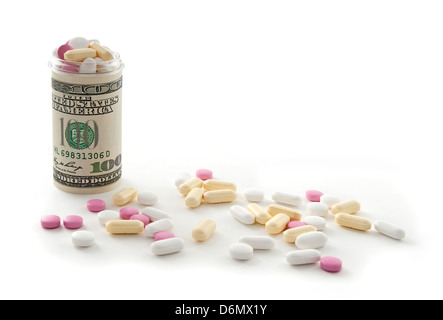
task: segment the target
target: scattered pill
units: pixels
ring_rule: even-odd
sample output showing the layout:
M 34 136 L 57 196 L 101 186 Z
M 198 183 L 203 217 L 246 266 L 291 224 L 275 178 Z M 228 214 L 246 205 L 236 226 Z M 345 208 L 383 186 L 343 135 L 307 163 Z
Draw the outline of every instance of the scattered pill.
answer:
M 298 206 L 301 204 L 302 200 L 300 196 L 292 194 L 281 192 L 276 192 L 272 193 L 272 200 L 276 202 L 288 205 L 294 206 Z
M 159 256 L 164 255 L 180 252 L 184 247 L 184 243 L 183 239 L 174 237 L 175 238 L 170 238 L 153 242 L 151 245 L 151 252 L 154 254 Z
M 140 213 L 138 208 L 132 207 L 124 207 L 119 210 L 120 218 L 126 220 L 130 219 L 131 216 L 136 215 Z
M 106 209 L 106 203 L 104 200 L 98 199 L 91 199 L 87 201 L 87 209 L 91 212 L 99 212 Z
M 165 218 L 152 222 L 145 227 L 144 230 L 144 234 L 149 237 L 154 237 L 155 233 L 162 231 L 170 231 L 173 227 L 173 223 L 171 219 L 167 218 Z
M 95 244 L 95 237 L 94 233 L 91 232 L 86 230 L 80 230 L 72 233 L 71 240 L 72 238 L 72 242 L 75 246 L 82 247 L 89 247 Z
M 231 245 L 229 249 L 230 255 L 233 259 L 242 260 L 248 260 L 252 258 L 253 256 L 253 248 L 251 245 L 244 243 L 235 243 Z
M 347 200 L 349 201 L 345 201 L 337 203 L 331 206 L 331 211 L 333 214 L 342 213 L 352 214 L 357 213 L 360 209 L 360 204 L 358 201 L 354 200 Z
M 316 232 L 317 230 L 314 226 L 310 225 L 304 225 L 306 226 L 302 226 L 295 228 L 288 229 L 283 232 L 283 238 L 286 242 L 291 243 L 295 243 L 297 238 L 301 235 L 310 232 Z
M 264 197 L 264 193 L 262 190 L 251 188 L 243 190 L 243 194 L 245 199 L 250 202 L 259 202 L 263 201 Z
M 399 227 L 395 225 L 390 222 L 382 220 L 378 220 L 374 222 L 374 229 L 378 232 L 382 234 L 397 240 L 402 240 L 405 236 L 405 231 Z
M 175 236 L 173 233 L 166 231 L 159 231 L 154 234 L 154 240 L 157 241 L 172 238 L 176 237 Z
M 248 235 L 246 236 L 242 236 L 239 240 L 239 242 L 245 243 L 251 246 L 253 249 L 266 250 L 272 249 L 275 245 L 275 241 L 272 237 L 266 236 Z
M 324 194 L 322 192 L 315 190 L 307 190 L 305 194 L 307 200 L 313 202 L 318 202 L 320 201 L 320 197 Z
M 255 221 L 260 224 L 262 224 L 264 225 L 268 220 L 272 218 L 272 214 L 271 216 L 264 208 L 259 205 L 255 203 L 251 203 L 246 206 L 246 209 L 255 215 Z
M 255 215 L 245 208 L 239 205 L 235 205 L 230 208 L 230 212 L 233 217 L 240 222 L 244 224 L 251 224 L 255 223 Z
M 302 249 L 304 250 L 291 251 L 286 254 L 286 259 L 289 264 L 294 265 L 299 265 L 312 264 L 317 262 L 320 261 L 321 255 L 321 254 L 318 250 L 314 249 Z
M 334 195 L 328 194 L 323 194 L 320 198 L 320 202 L 326 204 L 330 209 L 332 205 L 333 205 L 340 202 L 340 198 Z
M 307 213 L 310 215 L 324 217 L 326 217 L 328 213 L 328 207 L 326 204 L 319 202 L 311 202 L 307 204 Z
M 114 210 L 105 210 L 98 212 L 97 216 L 100 224 L 105 225 L 106 223 L 107 222 L 111 220 L 115 220 L 119 218 L 120 216 L 119 212 L 118 212 Z
M 70 39 L 67 44 L 68 44 L 74 49 L 79 49 L 88 48 L 90 41 L 85 38 L 81 37 L 75 37 L 71 39 Z
M 288 223 L 286 227 L 287 229 L 294 228 L 307 225 L 305 222 L 296 220 L 293 220 L 289 222 Z
M 180 185 L 179 188 L 180 193 L 185 196 L 193 189 L 196 188 L 201 188 L 203 184 L 203 180 L 200 180 L 202 179 L 195 177 L 193 177 L 188 180 Z
M 187 173 L 181 173 L 176 179 L 174 183 L 177 188 L 179 188 L 181 184 L 182 184 L 191 179 L 192 178 L 191 174 Z
M 203 184 L 203 188 L 204 187 L 206 191 L 221 190 L 228 189 L 236 191 L 237 189 L 236 184 L 228 181 L 220 180 L 208 179 L 210 180 L 206 180 Z
M 339 258 L 330 256 L 325 256 L 320 259 L 320 267 L 324 270 L 328 272 L 337 272 L 341 271 L 342 267 L 342 262 Z
M 77 229 L 82 227 L 83 225 L 83 219 L 81 216 L 75 215 L 67 215 L 63 220 L 63 224 L 65 228 L 70 229 Z
M 106 231 L 112 234 L 138 234 L 144 231 L 144 223 L 138 220 L 109 220 L 105 225 Z
M 87 48 L 83 48 L 85 49 L 76 49 L 70 50 L 65 52 L 64 57 L 65 60 L 70 61 L 81 62 L 87 58 L 95 58 L 96 56 L 96 51 L 93 49 Z
M 64 60 L 64 54 L 68 51 L 75 49 L 68 44 L 62 44 L 57 50 L 57 57 Z
M 80 65 L 78 73 L 96 73 L 97 69 L 97 65 L 96 61 L 92 58 L 86 58 Z
M 170 213 L 163 210 L 158 209 L 153 207 L 146 207 L 142 209 L 141 208 L 141 213 L 147 215 L 150 219 L 152 221 L 156 221 L 162 219 L 167 218 L 171 219 L 172 217 Z
M 335 222 L 340 226 L 349 228 L 361 231 L 367 231 L 371 229 L 372 225 L 371 221 L 363 217 L 358 216 L 356 215 L 345 213 L 339 213 L 335 215 Z
M 192 236 L 196 241 L 203 242 L 208 240 L 214 233 L 216 229 L 216 222 L 213 220 L 209 219 L 205 219 L 201 221 L 193 228 L 192 232 Z
M 287 214 L 281 213 L 274 215 L 270 220 L 267 221 L 265 225 L 265 229 L 268 233 L 273 234 L 278 234 L 282 232 L 286 227 L 287 223 L 290 221 L 290 217 Z
M 237 195 L 236 196 L 236 191 L 235 191 L 231 189 L 224 189 L 222 190 L 218 190 L 208 191 L 204 193 L 204 198 L 205 202 L 210 204 L 221 203 L 231 202 L 235 200 Z
M 96 55 L 100 58 L 105 61 L 113 60 L 114 58 L 114 57 L 111 51 L 106 48 L 98 43 L 94 42 L 93 42 L 89 44 L 89 47 L 96 51 Z
M 41 226 L 46 229 L 54 229 L 60 227 L 61 221 L 60 217 L 56 215 L 46 215 L 41 218 Z
M 185 200 L 185 205 L 190 208 L 195 208 L 199 206 L 200 206 L 201 203 L 203 198 L 204 189 L 203 189 L 200 187 L 196 188 L 194 188 L 186 195 Z
M 275 204 L 272 204 L 267 207 L 267 212 L 273 216 L 280 213 L 284 213 L 289 216 L 291 220 L 301 220 L 302 216 L 302 214 L 296 210 L 291 208 Z
M 204 180 L 212 179 L 213 177 L 213 172 L 211 170 L 207 169 L 198 169 L 196 172 L 196 177 L 201 178 L 199 179 L 206 181 Z
M 157 194 L 147 191 L 143 191 L 145 192 L 139 192 L 137 195 L 137 202 L 143 205 L 150 206 L 156 204 L 158 200 L 158 198 Z
M 132 220 L 137 220 L 141 221 L 144 225 L 146 227 L 150 222 L 150 220 L 148 216 L 143 214 L 134 214 L 136 215 L 131 215 L 129 219 Z
M 137 194 L 137 189 L 133 187 L 127 187 L 112 196 L 113 203 L 118 206 L 122 206 L 130 202 L 136 198 Z
M 324 230 L 326 226 L 326 222 L 325 218 L 318 216 L 305 216 L 303 220 L 306 224 L 311 225 L 317 228 L 318 231 L 320 231 Z
M 316 232 L 310 232 L 304 233 L 300 235 L 296 238 L 295 245 L 300 249 L 315 249 L 323 247 L 326 244 L 327 240 L 327 236 L 322 232 L 318 231 Z M 291 229 L 289 230 L 293 230 L 295 229 Z

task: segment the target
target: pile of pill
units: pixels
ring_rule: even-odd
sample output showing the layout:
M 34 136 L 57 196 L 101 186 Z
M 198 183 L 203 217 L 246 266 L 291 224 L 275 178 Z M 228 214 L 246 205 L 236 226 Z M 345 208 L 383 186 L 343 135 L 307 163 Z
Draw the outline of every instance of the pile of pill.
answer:
M 306 190 L 304 197 L 280 191 L 271 194 L 273 202 L 265 207 L 259 204 L 266 197 L 262 190 L 249 188 L 243 191 L 244 199 L 250 202 L 245 206 L 235 204 L 230 207 L 230 213 L 234 220 L 247 225 L 257 224 L 263 226 L 268 236 L 247 234 L 229 246 L 229 255 L 236 260 L 248 260 L 252 258 L 255 250 L 271 250 L 275 245 L 275 236 L 281 234 L 284 241 L 296 247 L 285 255 L 287 263 L 294 266 L 319 263 L 321 269 L 330 272 L 339 272 L 342 268 L 342 261 L 337 256 L 323 256 L 319 250 L 327 244 L 328 238 L 323 231 L 326 227 L 326 218 L 331 215 L 338 226 L 363 232 L 371 231 L 372 225 L 377 232 L 397 240 L 404 239 L 405 231 L 388 221 L 378 220 L 373 223 L 368 219 L 358 215 L 360 203 L 354 199 L 342 201 L 339 197 L 316 190 Z M 104 226 L 107 232 L 112 235 L 120 235 L 141 234 L 154 240 L 151 244 L 151 252 L 155 255 L 163 255 L 180 252 L 184 247 L 184 240 L 172 234 L 173 221 L 170 213 L 154 207 L 159 197 L 153 192 L 139 192 L 135 187 L 127 187 L 112 195 L 112 201 L 115 206 L 121 207 L 119 211 L 106 209 L 106 202 L 100 199 L 88 199 L 86 206 L 89 211 L 96 213 L 99 223 Z M 204 203 L 210 204 L 232 202 L 237 199 L 237 185 L 232 182 L 214 179 L 211 171 L 207 169 L 199 169 L 194 176 L 187 173 L 181 174 L 175 181 L 175 185 L 184 197 L 186 206 L 194 209 Z M 198 242 L 205 242 L 215 234 L 216 223 L 213 219 L 204 218 L 191 231 L 192 238 Z M 80 230 L 72 233 L 72 244 L 81 247 L 93 246 L 95 237 L 90 231 Z M 41 218 L 41 224 L 46 230 L 61 227 L 61 218 L 55 215 L 48 215 Z M 83 225 L 83 220 L 80 216 L 70 215 L 63 218 L 63 225 L 68 229 L 80 229 Z M 147 207 L 139 209 L 128 205 L 134 200 Z M 306 216 L 297 209 L 306 201 Z
M 98 40 L 91 40 L 81 37 L 75 37 L 53 50 L 53 57 L 58 59 L 55 65 L 61 70 L 66 72 L 83 73 L 99 73 L 108 72 L 114 70 L 116 65 L 113 63 L 118 54 L 113 52 L 107 46 L 102 46 Z

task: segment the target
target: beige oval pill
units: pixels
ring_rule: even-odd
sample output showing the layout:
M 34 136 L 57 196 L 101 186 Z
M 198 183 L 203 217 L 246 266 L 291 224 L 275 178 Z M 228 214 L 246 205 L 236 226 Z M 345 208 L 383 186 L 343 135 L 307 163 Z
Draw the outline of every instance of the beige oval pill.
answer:
M 106 231 L 112 234 L 137 234 L 143 232 L 144 228 L 144 225 L 142 221 L 136 220 L 110 220 L 105 224 Z
M 275 216 L 276 214 L 283 213 L 289 216 L 291 220 L 295 220 L 300 221 L 302 217 L 302 214 L 296 210 L 291 208 L 275 204 L 274 204 L 267 206 L 267 211 L 270 215 Z
M 204 182 L 203 187 L 208 191 L 219 190 L 230 189 L 236 191 L 237 189 L 236 184 L 232 183 L 232 182 L 220 180 L 209 179 Z
M 96 50 L 95 50 L 91 48 L 83 48 L 79 49 L 75 49 L 71 50 L 65 52 L 64 55 L 65 60 L 70 61 L 81 62 L 87 58 L 95 58 L 97 54 Z
M 365 218 L 358 216 L 350 214 L 344 213 L 339 213 L 335 215 L 335 222 L 339 225 L 343 227 L 346 227 L 362 231 L 366 231 L 371 229 L 372 225 L 371 221 Z
M 359 211 L 360 209 L 360 204 L 358 201 L 354 200 L 347 200 L 349 201 L 340 202 L 331 206 L 331 211 L 333 214 L 342 213 L 353 214 Z
M 265 224 L 268 220 L 272 218 L 272 217 L 264 208 L 259 205 L 255 203 L 251 203 L 246 206 L 246 209 L 255 215 L 255 221 L 260 224 Z
M 199 187 L 200 188 L 193 188 L 187 195 L 185 199 L 185 205 L 188 207 L 193 208 L 197 207 L 201 204 L 203 197 L 204 190 L 203 189 Z
M 207 240 L 214 234 L 216 227 L 216 222 L 210 219 L 205 219 L 201 221 L 193 228 L 192 233 L 192 237 L 197 241 L 202 242 Z
M 269 220 L 266 222 L 265 227 L 266 231 L 271 234 L 278 234 L 282 232 L 286 227 L 287 223 L 290 221 L 290 217 L 286 214 L 282 213 L 279 213 L 274 216 Z
M 197 188 L 201 188 L 203 184 L 203 180 L 200 179 L 196 177 L 193 177 L 180 185 L 179 188 L 180 193 L 181 193 L 186 196 L 192 189 Z
M 132 201 L 137 195 L 137 189 L 133 187 L 127 187 L 112 196 L 113 203 L 118 206 L 122 206 Z
M 224 190 L 218 190 L 208 191 L 204 193 L 204 198 L 205 202 L 210 204 L 221 203 L 231 202 L 235 200 L 237 195 L 235 191 L 230 189 L 226 189 Z
M 291 243 L 295 243 L 296 240 L 298 236 L 304 233 L 318 231 L 316 230 L 318 229 L 311 225 L 304 225 L 306 226 L 302 226 L 288 229 L 283 232 L 283 237 L 286 242 Z

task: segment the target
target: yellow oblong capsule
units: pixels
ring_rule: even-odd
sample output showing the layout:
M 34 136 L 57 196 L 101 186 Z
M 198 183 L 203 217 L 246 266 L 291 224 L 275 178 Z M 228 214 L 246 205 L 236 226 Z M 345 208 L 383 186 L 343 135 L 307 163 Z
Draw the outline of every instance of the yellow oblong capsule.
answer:
M 127 187 L 112 196 L 113 203 L 118 206 L 122 206 L 132 201 L 137 195 L 137 189 L 133 187 Z
M 180 193 L 184 195 L 185 197 L 192 189 L 197 188 L 201 188 L 203 184 L 203 180 L 200 179 L 196 177 L 193 177 L 180 185 L 179 188 Z
M 187 195 L 185 198 L 185 205 L 190 208 L 194 208 L 198 207 L 201 203 L 202 202 L 203 194 L 204 190 L 201 188 L 193 188 Z
M 291 243 L 295 243 L 296 240 L 298 236 L 304 233 L 317 231 L 317 228 L 311 225 L 304 225 L 306 226 L 302 226 L 288 229 L 283 232 L 283 237 L 286 242 Z
M 291 220 L 295 220 L 300 221 L 302 217 L 302 214 L 296 210 L 288 207 L 275 204 L 272 204 L 267 207 L 267 211 L 270 215 L 275 216 L 276 214 L 283 213 L 289 216 Z
M 367 231 L 371 229 L 372 225 L 371 221 L 365 218 L 358 216 L 350 214 L 344 213 L 339 213 L 335 215 L 335 222 L 340 226 L 354 229 L 362 231 Z
M 80 49 L 75 49 L 67 51 L 64 54 L 64 59 L 68 61 L 81 62 L 87 58 L 95 58 L 97 54 L 96 50 L 95 50 L 91 48 L 82 48 Z
M 223 190 L 218 190 L 208 191 L 204 193 L 204 198 L 205 202 L 210 204 L 221 203 L 231 202 L 235 200 L 237 195 L 235 190 L 229 189 L 225 189 Z
M 143 232 L 144 228 L 144 225 L 142 221 L 136 220 L 110 220 L 105 224 L 106 231 L 112 234 L 137 234 Z
M 209 179 L 204 182 L 203 187 L 208 191 L 219 190 L 230 189 L 236 191 L 237 189 L 236 184 L 233 183 L 228 181 L 218 180 L 213 179 Z
M 340 202 L 335 204 L 331 206 L 331 211 L 333 214 L 342 213 L 353 214 L 359 211 L 360 209 L 360 204 L 358 201 L 354 200 L 347 200 L 349 201 Z
M 273 234 L 278 234 L 282 232 L 286 227 L 287 223 L 290 221 L 290 217 L 287 215 L 283 213 L 279 213 L 274 216 L 269 220 L 267 221 L 265 225 L 265 229 L 268 233 Z
M 216 227 L 216 222 L 210 219 L 205 219 L 201 221 L 193 228 L 192 232 L 192 236 L 196 241 L 203 242 L 207 240 L 214 234 Z
M 265 224 L 268 220 L 272 218 L 272 217 L 264 208 L 259 205 L 255 203 L 250 203 L 252 204 L 248 204 L 246 207 L 247 210 L 255 215 L 255 221 L 260 224 Z

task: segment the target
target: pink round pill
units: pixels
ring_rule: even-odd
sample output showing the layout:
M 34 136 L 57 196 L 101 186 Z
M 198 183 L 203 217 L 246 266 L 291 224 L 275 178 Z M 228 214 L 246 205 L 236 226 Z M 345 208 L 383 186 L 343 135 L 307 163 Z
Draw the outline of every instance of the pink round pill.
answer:
M 129 219 L 132 220 L 138 220 L 144 223 L 144 227 L 145 226 L 150 223 L 150 219 L 147 215 L 143 214 L 134 214 L 136 215 L 131 215 Z
M 175 236 L 173 233 L 166 231 L 159 231 L 154 234 L 154 239 L 155 241 L 167 239 L 172 238 L 176 237 Z
M 46 229 L 51 229 L 58 228 L 60 225 L 60 221 L 61 223 L 60 217 L 56 215 L 46 215 L 41 218 L 41 226 Z
M 73 50 L 73 47 L 72 47 L 67 43 L 62 45 L 57 49 L 57 55 L 59 59 L 65 60 L 64 56 L 65 52 L 70 51 L 68 50 Z
M 315 190 L 308 190 L 305 195 L 306 195 L 307 200 L 311 201 L 312 202 L 320 202 L 320 198 L 323 194 L 322 192 Z
M 83 218 L 77 215 L 68 215 L 70 216 L 66 216 L 63 220 L 63 225 L 68 229 L 77 229 L 82 227 L 83 225 Z
M 293 220 L 293 221 L 288 222 L 287 227 L 288 229 L 298 227 L 308 225 L 305 222 Z
M 133 215 L 139 214 L 139 210 L 137 208 L 131 207 L 123 207 L 125 208 L 121 208 L 119 212 L 120 214 L 120 218 L 126 220 L 131 219 L 129 218 Z
M 87 209 L 92 212 L 99 212 L 105 210 L 106 206 L 106 202 L 100 199 L 91 199 L 87 201 Z
M 330 256 L 325 256 L 320 259 L 320 265 L 323 270 L 330 272 L 339 272 L 342 268 L 342 261 L 338 258 Z
M 196 177 L 200 178 L 201 180 L 205 180 L 212 179 L 213 175 L 213 172 L 211 170 L 207 169 L 198 169 L 196 172 Z

